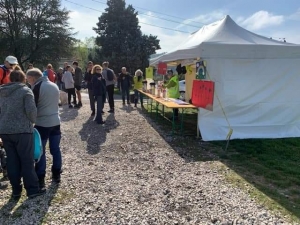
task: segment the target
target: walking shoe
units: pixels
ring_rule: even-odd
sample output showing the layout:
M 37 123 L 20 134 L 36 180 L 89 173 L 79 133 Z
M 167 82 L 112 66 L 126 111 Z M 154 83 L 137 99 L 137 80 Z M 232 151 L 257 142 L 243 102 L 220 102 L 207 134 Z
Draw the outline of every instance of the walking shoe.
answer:
M 75 108 L 79 108 L 81 107 L 77 104 L 73 107 Z
M 56 183 L 60 183 L 61 179 L 61 175 L 60 174 L 56 175 L 53 174 L 52 177 L 52 182 Z
M 107 112 L 111 113 L 114 113 L 114 110 L 111 109 Z
M 30 199 L 40 196 L 46 193 L 46 190 L 44 189 L 40 189 L 37 193 L 26 196 Z
M 73 104 L 72 106 L 70 103 L 69 108 L 73 108 Z
M 52 182 L 59 183 L 60 183 L 61 179 L 61 175 L 62 171 L 61 169 L 52 169 Z
M 92 111 L 91 116 L 95 116 L 95 111 Z
M 98 122 L 96 123 L 101 125 L 105 124 L 105 121 L 101 121 L 103 122 Z
M 81 107 L 82 107 L 82 102 L 78 102 L 78 106 Z

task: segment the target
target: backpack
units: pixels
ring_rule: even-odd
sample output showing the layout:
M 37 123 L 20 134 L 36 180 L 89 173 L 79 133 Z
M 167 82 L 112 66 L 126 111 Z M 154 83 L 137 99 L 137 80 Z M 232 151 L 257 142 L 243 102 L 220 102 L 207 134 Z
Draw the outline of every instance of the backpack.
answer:
M 111 71 L 113 70 L 107 69 L 107 80 L 109 81 L 113 81 L 114 79 L 114 73 Z
M 36 163 L 39 162 L 40 159 L 43 153 L 43 150 L 41 138 L 39 133 L 37 129 L 35 127 L 34 130 L 33 135 L 34 151 L 34 159 Z
M 0 65 L 0 68 L 4 69 L 3 70 L 3 76 L 0 82 L 0 85 L 3 84 L 3 80 L 5 79 L 7 73 L 6 72 L 7 70 L 5 66 L 4 65 Z

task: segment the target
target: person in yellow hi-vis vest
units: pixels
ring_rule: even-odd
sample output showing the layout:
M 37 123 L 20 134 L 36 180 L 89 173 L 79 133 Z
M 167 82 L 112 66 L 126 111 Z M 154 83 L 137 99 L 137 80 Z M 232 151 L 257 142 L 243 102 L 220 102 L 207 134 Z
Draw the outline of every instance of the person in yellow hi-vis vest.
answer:
M 178 98 L 180 97 L 179 88 L 179 79 L 177 74 L 174 75 L 173 72 L 173 70 L 168 70 L 167 73 L 169 80 L 169 82 L 165 85 L 163 86 L 167 88 L 167 93 L 169 98 L 179 99 Z M 178 120 L 178 109 L 173 109 L 174 117 L 175 120 Z
M 142 89 L 143 85 L 142 80 L 143 82 L 143 73 L 139 68 L 138 70 L 136 70 L 134 78 L 133 76 L 134 88 L 134 92 L 135 96 L 134 101 L 134 106 L 137 107 L 138 99 L 139 95 L 140 95 L 140 100 L 142 104 L 142 99 L 141 94 L 140 94 L 139 94 L 138 89 Z

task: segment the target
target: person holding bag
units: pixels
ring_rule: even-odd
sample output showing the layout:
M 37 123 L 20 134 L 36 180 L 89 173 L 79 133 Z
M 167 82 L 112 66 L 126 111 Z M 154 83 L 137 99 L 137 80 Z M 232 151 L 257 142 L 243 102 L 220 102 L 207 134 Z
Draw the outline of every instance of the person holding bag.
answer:
M 2 85 L 0 88 L 0 137 L 3 141 L 3 145 L 7 155 L 7 169 L 8 177 L 12 187 L 12 198 L 16 200 L 21 197 L 22 189 L 22 185 L 21 178 L 23 178 L 24 186 L 26 190 L 28 198 L 32 198 L 45 193 L 45 189 L 40 189 L 37 175 L 35 171 L 34 162 L 33 125 L 35 123 L 37 116 L 37 109 L 35 105 L 34 96 L 30 88 L 27 87 L 25 83 L 25 74 L 20 70 L 18 71 L 12 71 L 10 75 L 10 83 Z

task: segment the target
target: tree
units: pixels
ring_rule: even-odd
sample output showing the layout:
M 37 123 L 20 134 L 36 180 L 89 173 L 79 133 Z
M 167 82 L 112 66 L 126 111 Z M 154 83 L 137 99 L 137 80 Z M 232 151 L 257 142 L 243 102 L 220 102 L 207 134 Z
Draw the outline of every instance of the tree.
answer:
M 101 47 L 97 52 L 97 56 L 95 60 L 101 62 L 106 61 L 110 61 L 110 66 L 116 72 L 120 71 L 124 65 L 132 74 L 137 68 L 143 69 L 148 66 L 148 60 L 150 55 L 155 53 L 160 48 L 159 41 L 156 36 L 151 36 L 143 35 L 138 24 L 139 22 L 137 16 L 138 14 L 132 6 L 133 5 L 126 6 L 124 0 L 108 0 L 107 3 L 108 7 L 102 15 L 98 19 L 97 27 L 93 28 L 98 35 L 96 39 L 96 44 Z
M 0 0 L 0 44 L 1 48 L 0 53 L 2 55 L 12 55 L 16 56 L 22 68 L 28 63 L 35 63 L 35 65 L 45 65 L 50 62 L 54 64 L 62 57 L 66 57 L 70 56 L 72 43 L 75 39 L 72 36 L 72 28 L 69 27 L 68 18 L 69 20 L 69 12 L 65 8 L 61 8 L 60 0 Z
M 93 60 L 95 57 L 96 51 L 98 48 L 98 47 L 95 43 L 95 38 L 93 37 L 89 37 L 91 38 L 85 38 L 85 40 L 83 41 L 78 40 L 76 41 L 74 46 L 72 55 L 74 59 L 78 61 L 80 67 L 85 68 L 87 65 L 88 61 Z

